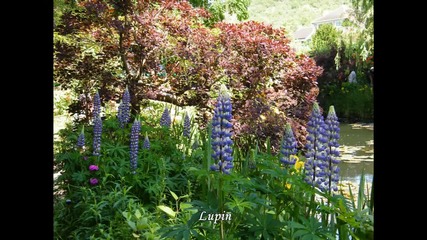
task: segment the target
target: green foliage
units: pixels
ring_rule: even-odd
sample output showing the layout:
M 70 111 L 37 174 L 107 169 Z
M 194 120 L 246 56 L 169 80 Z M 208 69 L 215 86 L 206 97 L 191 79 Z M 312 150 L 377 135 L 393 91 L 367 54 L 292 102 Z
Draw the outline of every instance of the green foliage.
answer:
M 289 224 L 290 228 L 293 230 L 292 239 L 302 239 L 300 240 L 309 239 L 318 240 L 327 239 L 331 239 L 331 240 L 335 239 L 334 235 L 327 229 L 324 228 L 322 223 L 317 219 L 313 217 L 311 217 L 307 219 L 303 218 L 300 219 L 301 223 L 291 221 Z
M 173 108 L 172 115 L 173 123 L 170 129 L 160 127 L 159 121 L 163 108 L 162 104 L 154 104 L 138 115 L 142 123 L 141 140 L 147 131 L 152 147 L 148 150 L 141 150 L 138 157 L 138 168 L 135 175 L 131 173 L 129 165 L 129 147 L 130 124 L 123 129 L 119 128 L 118 120 L 113 116 L 107 117 L 104 121 L 100 158 L 91 156 L 92 127 L 85 124 L 86 149 L 79 150 L 75 146 L 81 127 L 71 125 L 61 131 L 55 154 L 55 168 L 61 170 L 61 175 L 55 180 L 54 227 L 55 239 L 220 239 L 220 228 L 222 224 L 225 239 L 332 239 L 339 232 L 341 240 L 356 237 L 371 236 L 373 232 L 373 205 L 369 194 L 365 194 L 363 177 L 361 181 L 357 202 L 352 202 L 343 193 L 332 196 L 314 189 L 304 181 L 304 172 L 293 168 L 287 169 L 280 166 L 278 158 L 272 151 L 270 141 L 262 144 L 256 140 L 247 152 L 236 146 L 233 151 L 235 155 L 233 172 L 228 176 L 209 171 L 210 144 L 209 129 L 200 129 L 193 126 L 190 140 L 182 136 L 182 121 L 177 117 L 182 115 L 177 108 Z M 231 220 L 216 222 L 199 220 L 203 211 L 205 217 L 210 213 L 231 213 Z M 99 171 L 91 172 L 87 169 L 92 163 L 99 166 Z M 99 179 L 98 185 L 89 185 L 89 179 L 95 177 Z M 298 153 L 300 160 L 305 161 L 303 155 Z M 355 199 L 350 189 L 350 199 Z M 194 146 L 196 139 L 199 144 Z
M 373 121 L 373 91 L 372 87 L 367 84 L 352 83 L 344 82 L 341 86 L 337 85 L 328 85 L 323 88 L 319 96 L 319 102 L 322 107 L 326 110 L 327 106 L 334 105 L 336 108 L 336 113 L 344 119 L 351 122 L 358 121 Z
M 144 209 L 141 205 L 137 204 L 131 204 L 126 211 L 121 212 L 124 218 L 125 218 L 128 225 L 132 230 L 132 235 L 134 238 L 141 239 L 139 238 L 150 240 L 155 240 L 160 238 L 156 233 L 160 230 L 160 225 L 154 221 L 152 214 L 148 213 L 146 209 Z M 127 236 L 130 238 L 132 236 Z
M 368 57 L 373 56 L 374 50 L 374 0 L 352 0 L 352 4 L 355 10 L 355 17 L 353 21 L 353 25 L 360 26 L 361 31 L 358 33 L 360 34 L 358 38 L 364 40 L 362 44 L 359 45 L 358 51 L 359 55 L 364 62 Z
M 334 50 L 336 51 L 337 50 L 340 39 L 341 33 L 331 24 L 321 24 L 314 34 L 312 38 L 311 45 L 312 54 L 314 55 L 318 55 L 326 53 Z
M 226 0 L 228 1 L 216 0 L 211 1 L 205 0 L 190 0 L 191 5 L 195 7 L 200 7 L 208 10 L 210 14 L 209 20 L 207 21 L 207 25 L 212 25 L 225 19 L 225 14 L 227 13 L 236 17 L 239 21 L 246 20 L 249 18 L 248 8 L 251 0 Z
M 54 116 L 62 115 L 66 115 L 68 112 L 68 107 L 71 105 L 73 98 L 71 91 L 68 91 L 54 90 Z
M 77 4 L 77 0 L 55 0 L 53 1 L 54 9 L 54 21 L 55 25 L 57 25 L 61 23 L 61 17 L 64 13 L 65 12 L 73 11 L 77 9 L 78 8 Z

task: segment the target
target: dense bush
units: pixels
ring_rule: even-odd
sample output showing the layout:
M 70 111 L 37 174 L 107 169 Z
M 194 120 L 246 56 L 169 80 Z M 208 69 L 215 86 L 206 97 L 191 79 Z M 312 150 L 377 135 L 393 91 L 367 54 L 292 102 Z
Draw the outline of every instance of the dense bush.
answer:
M 373 109 L 374 108 L 373 101 L 373 89 L 370 85 L 366 84 L 350 83 L 346 82 L 341 85 L 329 85 L 325 86 L 319 95 L 319 101 L 320 105 L 324 108 L 331 105 L 335 106 L 337 110 L 337 114 L 344 120 L 348 122 L 363 121 L 368 122 L 373 121 L 374 116 Z
M 72 124 L 60 132 L 61 139 L 56 143 L 55 166 L 62 173 L 55 182 L 54 226 L 55 239 L 274 239 L 335 239 L 337 235 L 342 239 L 372 239 L 373 227 L 373 203 L 363 190 L 364 181 L 355 204 L 351 191 L 349 199 L 334 187 L 335 178 L 327 172 L 339 173 L 335 166 L 337 158 L 332 156 L 338 146 L 335 141 L 339 136 L 338 122 L 332 107 L 324 123 L 319 107 L 315 104 L 310 110 L 308 129 L 308 142 L 304 151 L 296 151 L 296 142 L 291 125 L 286 123 L 286 131 L 280 133 L 283 137 L 280 154 L 273 154 L 268 140 L 263 151 L 256 142 L 247 152 L 234 144 L 238 138 L 230 132 L 234 112 L 228 95 L 221 93 L 217 101 L 212 122 L 207 129 L 201 129 L 190 119 L 190 137 L 183 134 L 188 131 L 188 123 L 184 124 L 185 114 L 179 112 L 179 108 L 155 104 L 135 115 L 121 128 L 118 116 L 107 114 L 102 118 L 102 129 L 91 124 Z M 101 133 L 100 154 L 94 154 L 94 132 Z M 315 163 L 317 171 L 307 171 L 305 165 Z M 209 220 L 215 213 L 220 214 L 221 221 Z M 226 222 L 224 216 L 231 217 Z M 313 181 L 306 182 L 307 177 Z
M 86 116 L 91 116 L 89 108 L 95 89 L 99 89 L 102 102 L 114 101 L 118 102 L 122 92 L 128 86 L 134 115 L 140 111 L 147 99 L 164 101 L 179 106 L 197 106 L 195 120 L 203 128 L 209 119 L 213 109 L 212 97 L 216 97 L 219 85 L 224 83 L 230 88 L 233 102 L 236 106 L 235 116 L 241 124 L 234 124 L 234 130 L 237 135 L 266 140 L 267 136 L 271 136 L 271 142 L 277 152 L 280 140 L 278 133 L 283 130 L 284 122 L 289 120 L 294 127 L 299 146 L 303 146 L 306 134 L 304 126 L 308 120 L 311 106 L 318 94 L 316 79 L 322 71 L 311 58 L 304 55 L 297 55 L 291 49 L 284 29 L 274 29 L 270 25 L 254 22 L 234 24 L 218 23 L 208 28 L 203 22 L 211 16 L 203 8 L 194 8 L 186 1 L 120 1 L 120 5 L 114 1 L 79 1 L 79 7 L 62 15 L 62 20 L 55 30 L 54 57 L 54 78 L 62 87 L 72 89 L 76 93 L 86 99 L 86 103 L 76 100 L 69 109 L 73 113 L 84 111 Z M 257 126 L 256 130 L 247 126 Z M 249 145 L 241 141 L 240 145 Z M 87 122 L 91 119 L 83 119 Z

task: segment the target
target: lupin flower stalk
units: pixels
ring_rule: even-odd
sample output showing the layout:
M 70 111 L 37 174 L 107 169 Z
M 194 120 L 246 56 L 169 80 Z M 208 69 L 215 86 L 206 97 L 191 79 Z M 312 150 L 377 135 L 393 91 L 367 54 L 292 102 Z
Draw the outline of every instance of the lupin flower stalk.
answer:
M 280 159 L 281 162 L 286 166 L 291 166 L 295 164 L 296 158 L 295 158 L 290 155 L 295 155 L 297 152 L 297 147 L 296 149 L 297 143 L 293 133 L 291 126 L 288 122 L 286 125 L 284 136 L 281 145 L 281 149 L 280 151 L 282 155 Z
M 94 120 L 93 137 L 93 155 L 95 156 L 99 156 L 100 154 L 101 144 L 102 126 L 103 126 L 101 117 L 99 116 Z
M 169 110 L 166 106 L 160 120 L 160 124 L 162 127 L 166 127 L 170 128 L 171 124 L 171 118 Z
M 212 121 L 212 132 L 211 137 L 212 141 L 212 151 L 213 149 L 212 157 L 217 163 L 211 166 L 210 169 L 214 171 L 219 171 L 226 174 L 230 174 L 230 171 L 233 167 L 232 147 L 233 141 L 231 140 L 232 132 L 232 125 L 231 121 L 232 117 L 232 107 L 230 97 L 227 92 L 227 90 L 224 85 L 220 92 L 215 108 L 214 115 Z
M 188 137 L 186 138 L 190 138 L 191 128 L 191 124 L 190 119 L 187 113 L 186 113 L 184 118 L 183 129 L 183 136 Z
M 135 119 L 131 129 L 130 142 L 130 166 L 133 174 L 137 173 L 136 172 L 138 155 L 139 135 L 141 126 L 139 120 Z
M 93 104 L 93 118 L 94 120 L 98 118 L 98 117 L 102 117 L 100 116 L 101 112 L 101 104 L 99 92 L 97 91 L 94 97 Z
M 142 148 L 144 149 L 148 149 L 146 150 L 150 149 L 150 143 L 147 133 L 145 133 L 145 137 Z
M 85 144 L 84 125 L 83 127 L 80 134 L 79 135 L 77 141 L 77 147 L 81 148 L 82 149 L 84 148 Z
M 306 156 L 307 161 L 305 165 L 306 175 L 305 181 L 310 184 L 317 187 L 323 183 L 324 179 L 324 173 L 323 169 L 326 158 L 326 147 L 325 126 L 324 119 L 320 111 L 319 105 L 315 101 L 313 108 L 310 118 L 308 122 L 308 127 L 307 129 L 308 133 L 306 147 L 307 151 Z
M 118 110 L 118 118 L 120 123 L 120 127 L 122 128 L 129 122 L 130 118 L 130 96 L 127 86 L 123 95 L 122 100 L 120 103 Z
M 326 153 L 327 156 L 326 161 L 326 165 L 324 169 L 325 175 L 325 180 L 321 187 L 322 190 L 330 193 L 332 191 L 338 191 L 337 185 L 339 180 L 339 170 L 340 170 L 338 166 L 339 162 L 339 156 L 340 154 L 338 149 L 339 145 L 338 141 L 340 136 L 339 133 L 340 131 L 338 118 L 337 118 L 334 107 L 330 106 L 327 117 L 325 121 L 325 126 L 327 141 Z

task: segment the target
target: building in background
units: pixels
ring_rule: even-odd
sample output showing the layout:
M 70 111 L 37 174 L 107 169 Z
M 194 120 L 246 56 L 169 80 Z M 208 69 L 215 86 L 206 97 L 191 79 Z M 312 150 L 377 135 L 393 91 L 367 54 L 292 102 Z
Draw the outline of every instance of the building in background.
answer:
M 345 31 L 347 27 L 343 26 L 343 23 L 345 19 L 349 18 L 351 12 L 351 8 L 345 5 L 343 5 L 338 8 L 334 10 L 327 12 L 320 17 L 312 21 L 310 26 L 301 27 L 293 33 L 293 46 L 297 52 L 305 52 L 309 50 L 309 46 L 310 44 L 311 38 L 319 27 L 324 24 L 331 24 L 337 28 L 337 29 Z

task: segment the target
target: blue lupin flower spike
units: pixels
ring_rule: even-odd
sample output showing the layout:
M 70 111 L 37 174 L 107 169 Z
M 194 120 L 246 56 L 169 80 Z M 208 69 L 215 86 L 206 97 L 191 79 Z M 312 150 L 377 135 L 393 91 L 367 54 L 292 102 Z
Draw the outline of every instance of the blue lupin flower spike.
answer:
M 93 154 L 94 156 L 98 156 L 100 155 L 101 145 L 101 141 L 102 129 L 103 125 L 102 120 L 100 116 L 99 116 L 95 119 L 94 123 L 93 134 Z
M 166 106 L 162 114 L 160 121 L 160 125 L 163 127 L 165 127 L 170 128 L 171 124 L 171 118 L 169 110 Z
M 214 114 L 212 121 L 212 132 L 211 137 L 212 151 L 213 149 L 212 157 L 216 163 L 210 167 L 211 170 L 216 171 L 221 171 L 222 173 L 229 174 L 233 166 L 232 148 L 233 142 L 231 139 L 232 135 L 232 125 L 231 121 L 232 117 L 232 107 L 230 97 L 225 86 L 222 86 L 218 98 L 217 102 L 215 107 Z
M 82 148 L 84 148 L 85 144 L 84 126 L 83 125 L 81 132 L 78 137 L 77 142 L 77 147 Z
M 338 141 L 340 136 L 339 133 L 340 131 L 339 122 L 335 112 L 334 106 L 330 106 L 327 117 L 325 121 L 325 128 L 327 140 L 326 157 L 327 155 L 326 161 L 326 165 L 324 169 L 325 175 L 325 180 L 320 188 L 324 191 L 330 192 L 333 191 L 339 191 L 337 186 L 339 179 L 339 172 L 340 170 L 338 166 L 339 162 L 339 158 L 340 154 L 338 149 L 339 145 Z
M 128 89 L 129 88 L 126 88 L 121 102 L 120 103 L 118 110 L 118 118 L 120 123 L 120 127 L 122 128 L 129 122 L 130 118 L 130 95 Z
M 130 139 L 130 165 L 132 173 L 135 174 L 136 172 L 138 156 L 138 154 L 139 148 L 138 150 L 139 142 L 139 136 L 141 125 L 140 126 L 140 121 L 137 119 L 136 118 L 134 122 L 132 125 Z
M 102 117 L 100 116 L 101 112 L 101 104 L 99 92 L 97 91 L 95 94 L 93 102 L 93 118 L 94 120 L 98 118 L 98 117 Z
M 284 136 L 282 141 L 281 148 L 280 153 L 281 151 L 281 156 L 280 161 L 286 166 L 294 165 L 296 160 L 294 160 L 296 159 L 291 157 L 291 155 L 295 155 L 297 152 L 297 143 L 292 130 L 291 126 L 288 122 L 286 125 Z
M 147 133 L 145 133 L 145 137 L 142 148 L 144 149 L 148 149 L 146 150 L 150 149 L 150 145 L 151 147 L 150 143 Z
M 190 138 L 191 128 L 191 124 L 190 119 L 187 113 L 186 113 L 184 118 L 183 129 L 183 136 L 188 137 L 186 138 Z
M 306 147 L 306 158 L 307 160 L 305 166 L 306 176 L 305 180 L 310 184 L 317 187 L 324 181 L 324 174 L 323 170 L 326 157 L 326 146 L 325 127 L 324 119 L 320 111 L 319 105 L 316 101 L 313 105 L 313 109 L 309 120 L 307 125 L 307 129 L 308 133 Z

